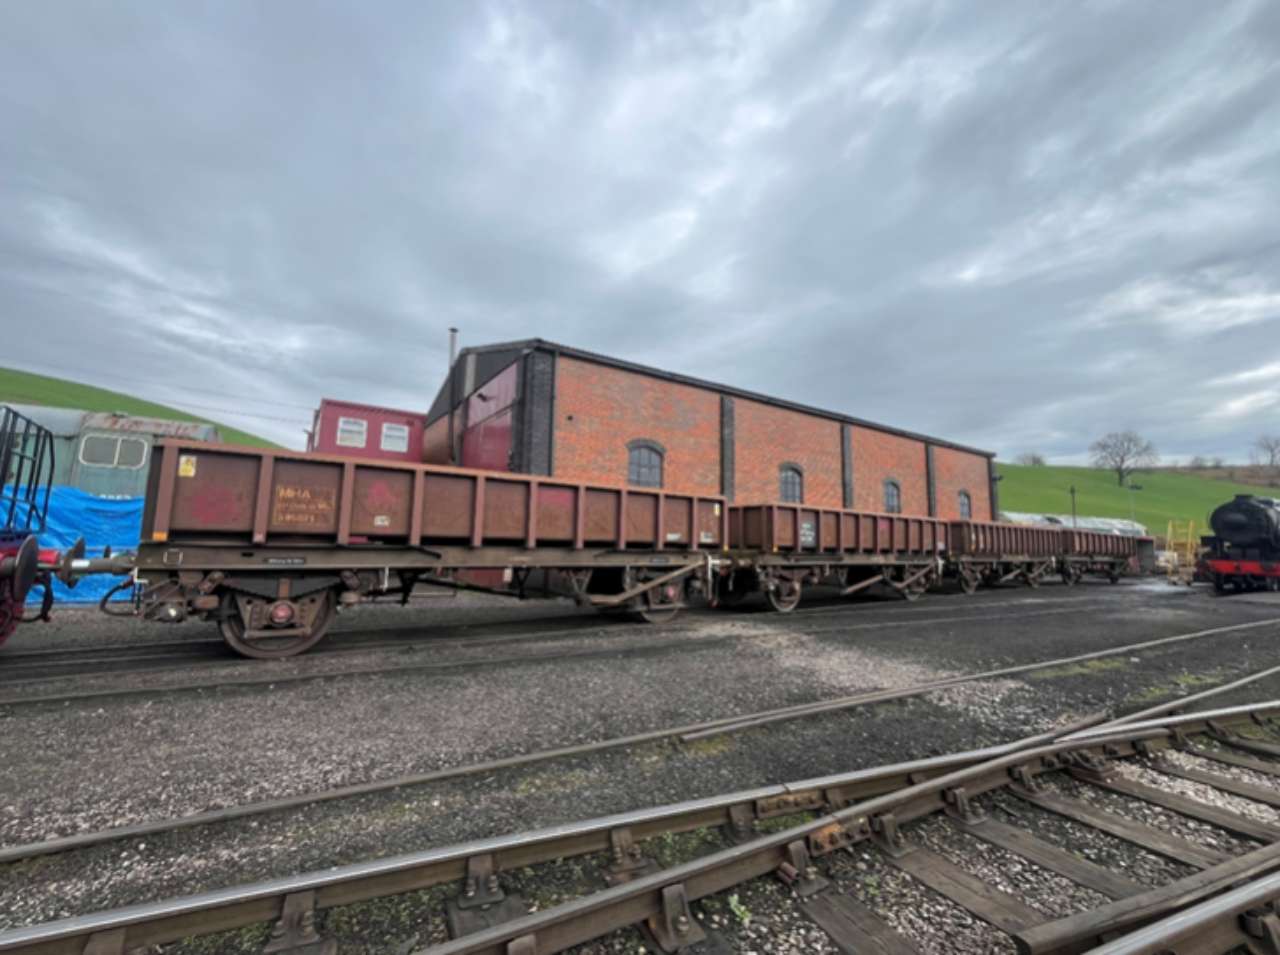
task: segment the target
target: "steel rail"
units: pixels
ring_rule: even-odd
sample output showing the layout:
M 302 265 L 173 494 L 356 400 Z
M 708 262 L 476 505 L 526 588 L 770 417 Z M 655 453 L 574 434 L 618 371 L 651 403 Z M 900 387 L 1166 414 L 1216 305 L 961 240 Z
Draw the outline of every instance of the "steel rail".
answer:
M 795 707 L 752 715 L 727 717 L 679 726 L 432 771 L 252 803 L 167 819 L 150 821 L 0 848 L 0 864 L 9 864 L 25 859 L 81 849 L 114 841 L 220 823 L 326 802 L 525 766 L 541 762 L 679 738 L 681 742 L 742 730 L 774 721 L 778 712 L 795 712 Z M 1175 709 L 1258 680 L 1280 670 L 1279 666 L 1231 683 L 1107 722 L 1104 727 L 1124 725 L 1161 709 Z M 874 691 L 838 700 L 840 710 L 932 692 L 938 685 L 927 684 L 901 690 Z M 789 719 L 810 715 L 810 705 L 805 705 Z M 1060 665 L 1061 660 L 1031 665 L 1035 668 Z M 986 678 L 982 676 L 953 678 L 961 682 Z M 827 712 L 828 704 L 819 704 L 816 713 Z M 1116 652 L 1131 652 L 1134 647 L 1124 647 Z M 958 684 L 944 680 L 946 686 Z
M 1180 715 L 1171 715 L 1161 719 L 1128 722 L 1118 726 L 1113 722 L 1070 732 L 1060 737 L 1064 741 L 1084 739 L 1105 734 L 1120 729 L 1143 730 L 1157 727 L 1178 728 L 1187 725 L 1207 725 L 1211 721 L 1230 721 L 1237 717 L 1247 717 L 1255 719 L 1280 708 L 1280 701 L 1266 701 Z
M 958 676 L 899 690 L 880 691 L 875 700 L 870 700 L 863 694 L 823 702 L 795 705 L 745 717 L 739 722 L 724 723 L 714 728 L 687 733 L 681 736 L 681 742 L 689 742 L 744 728 L 837 710 L 869 702 L 887 701 L 947 688 L 969 682 L 1008 676 L 1134 652 L 1186 641 L 1230 633 L 1236 633 L 1280 623 L 1280 618 L 1208 629 L 1050 660 L 995 669 L 975 674 Z
M 155 944 L 278 918 L 284 896 L 304 891 L 317 891 L 317 905 L 325 908 L 463 879 L 467 859 L 483 855 L 493 856 L 495 873 L 610 848 L 609 833 L 627 828 L 637 840 L 662 833 L 732 824 L 731 808 L 746 805 L 766 817 L 793 813 L 806 804 L 820 805 L 824 798 L 849 799 L 898 790 L 922 774 L 946 772 L 1050 742 L 1061 733 L 1059 729 L 992 747 L 861 770 L 806 781 L 762 787 L 527 832 L 412 853 L 196 895 L 60 920 L 0 933 L 0 952 L 47 953 L 78 953 L 91 935 L 123 928 L 129 929 L 128 946 Z
M 181 692 L 299 683 L 353 676 L 371 676 L 437 670 L 450 667 L 504 665 L 558 658 L 554 653 L 540 656 L 515 656 L 478 661 L 460 661 L 453 663 L 403 663 L 393 666 L 379 666 L 292 674 L 258 675 L 156 686 L 95 689 L 74 692 L 0 697 L 0 707 L 87 701 L 145 695 L 153 697 Z M 755 634 L 751 633 L 668 641 L 621 649 L 605 647 L 580 653 L 566 659 L 596 656 L 603 653 L 639 654 L 663 650 L 714 647 L 743 640 L 776 638 L 776 632 Z M 796 631 L 805 634 L 821 634 L 916 625 L 936 621 L 930 620 L 867 622 Z M 939 622 L 961 622 L 974 619 L 1013 619 L 1073 612 L 1069 610 L 1046 610 L 1012 614 L 993 614 L 986 618 L 945 616 L 936 618 Z M 465 649 L 522 642 L 530 638 L 515 635 L 460 643 Z M 241 664 L 233 658 L 227 658 L 225 665 L 259 669 L 259 662 Z M 688 633 L 687 627 L 663 628 L 662 633 Z M 616 633 L 608 633 L 609 638 L 625 636 L 626 627 L 618 627 Z M 46 680 L 12 681 L 8 686 L 48 681 Z M 136 671 L 151 674 L 163 672 L 159 667 Z M 130 671 L 121 671 L 111 676 L 126 676 Z M 423 641 L 424 649 L 434 649 L 427 641 Z M 191 669 L 186 665 L 171 668 L 175 670 Z M 71 679 L 69 675 L 50 679 Z M 372 646 L 358 649 L 378 649 Z M 567 633 L 571 638 L 577 631 Z
M 1174 911 L 1181 910 L 1234 887 L 1243 881 L 1268 875 L 1280 868 L 1280 843 L 1272 843 L 1167 884 L 1101 906 L 1037 925 L 1016 933 L 1013 937 L 1020 955 L 1079 955 L 1101 940 L 1122 935 Z
M 1249 910 L 1276 902 L 1280 897 L 1280 873 L 1273 873 L 1247 883 L 1089 951 L 1089 955 L 1157 955 L 1161 953 L 1184 950 L 1180 945 L 1187 944 L 1186 951 L 1211 951 L 1224 952 L 1243 944 L 1250 935 L 1237 921 Z M 1280 933 L 1280 923 L 1275 912 L 1270 912 L 1271 932 Z M 1273 946 L 1278 935 L 1271 935 L 1270 941 Z M 1266 935 L 1259 934 L 1256 938 L 1265 942 Z M 1271 951 L 1272 947 L 1257 949 Z
M 1280 666 L 1274 666 L 1248 675 L 1242 678 L 1186 696 L 1178 698 L 1108 721 L 1098 728 L 1126 725 L 1154 717 L 1178 712 L 1193 704 L 1243 687 L 1275 675 L 1280 675 Z
M 289 878 L 47 923 L 0 934 L 0 951 L 42 955 L 80 953 L 91 936 L 122 930 L 121 943 L 130 948 L 240 927 L 280 917 L 286 896 L 313 891 L 315 906 L 326 908 L 463 879 L 469 858 L 488 855 L 496 872 L 608 849 L 611 833 L 626 829 L 636 841 L 656 834 L 733 824 L 733 807 L 746 806 L 760 819 L 763 807 L 772 806 L 774 816 L 827 805 L 854 804 L 790 829 L 627 884 L 442 945 L 439 953 L 488 952 L 504 955 L 506 943 L 536 931 L 538 952 L 549 953 L 647 918 L 659 909 L 662 887 L 683 882 L 691 900 L 776 869 L 788 844 L 837 828 L 853 841 L 870 837 L 873 816 L 893 811 L 904 822 L 940 809 L 948 791 L 962 785 L 973 795 L 1009 784 L 1012 769 L 1023 766 L 1030 775 L 1059 768 L 1058 755 L 1098 749 L 1129 756 L 1142 741 L 1154 746 L 1172 735 L 1170 729 L 1123 729 L 1104 736 L 1062 742 L 1060 729 L 999 746 L 797 783 L 761 788 L 531 832 L 330 869 Z M 919 775 L 940 773 L 920 783 Z
M 262 801 L 168 819 L 158 820 L 0 848 L 0 864 L 10 864 L 27 859 L 86 848 L 110 842 L 220 823 L 348 798 L 522 767 L 552 760 L 671 739 L 689 727 L 685 726 L 524 754 L 385 780 L 351 785 L 321 792 Z M 937 760 L 924 760 L 907 764 L 902 772 L 927 771 Z M 1076 721 L 1071 726 L 1079 728 L 1098 723 L 1106 717 L 1099 712 Z M 1036 739 L 1052 740 L 1068 730 L 1062 729 L 1040 734 Z M 1010 743 L 977 751 L 973 755 L 1003 751 Z
M 1033 772 L 1057 767 L 1056 758 L 1065 753 L 1109 745 L 1114 747 L 1167 737 L 1169 732 L 1157 730 L 1137 731 L 1127 730 L 1086 741 L 1059 742 L 1023 749 L 947 773 L 927 781 L 857 803 L 796 826 L 612 888 L 430 948 L 431 955 L 507 955 L 510 943 L 527 940 L 540 955 L 557 952 L 642 921 L 656 919 L 663 910 L 663 890 L 678 885 L 687 901 L 693 901 L 777 869 L 788 860 L 788 847 L 796 843 L 809 846 L 814 838 L 836 833 L 838 846 L 869 838 L 878 818 L 890 813 L 900 822 L 946 808 L 945 792 L 962 786 L 970 795 L 1009 784 L 1008 772 L 1023 765 Z

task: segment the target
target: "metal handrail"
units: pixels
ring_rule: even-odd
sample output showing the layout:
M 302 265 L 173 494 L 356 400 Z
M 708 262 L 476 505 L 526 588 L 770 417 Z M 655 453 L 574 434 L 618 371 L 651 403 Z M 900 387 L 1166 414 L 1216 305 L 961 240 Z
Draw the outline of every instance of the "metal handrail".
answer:
M 11 407 L 0 405 L 0 537 L 21 537 L 41 533 L 46 526 L 55 462 L 53 436 L 50 431 Z

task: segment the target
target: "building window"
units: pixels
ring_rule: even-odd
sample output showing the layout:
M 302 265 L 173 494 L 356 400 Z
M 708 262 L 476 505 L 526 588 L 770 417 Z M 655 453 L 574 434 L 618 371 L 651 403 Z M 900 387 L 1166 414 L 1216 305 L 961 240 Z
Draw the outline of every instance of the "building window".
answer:
M 399 453 L 406 453 L 409 449 L 409 426 L 402 424 L 382 423 L 380 447 L 383 451 Z
M 363 419 L 339 417 L 337 427 L 336 444 L 341 447 L 365 448 L 367 440 L 367 422 Z
M 654 441 L 639 440 L 628 443 L 628 482 L 633 485 L 660 488 L 663 484 L 663 471 L 664 449 Z
M 86 466 L 129 469 L 134 470 L 139 469 L 145 464 L 147 456 L 147 444 L 142 438 L 96 434 L 88 434 L 82 439 L 79 450 L 79 461 Z
M 780 501 L 787 503 L 803 503 L 804 498 L 803 489 L 803 473 L 798 465 L 785 464 L 780 467 Z
M 970 519 L 972 516 L 972 503 L 970 494 L 963 490 L 958 493 L 959 514 L 962 519 Z
M 884 482 L 884 511 L 887 513 L 896 514 L 902 512 L 901 490 L 897 480 L 889 479 Z

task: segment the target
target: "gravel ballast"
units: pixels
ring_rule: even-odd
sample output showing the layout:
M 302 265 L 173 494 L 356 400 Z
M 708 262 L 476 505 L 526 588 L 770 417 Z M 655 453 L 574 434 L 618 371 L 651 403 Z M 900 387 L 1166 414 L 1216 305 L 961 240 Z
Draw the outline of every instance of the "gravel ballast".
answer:
M 15 707 L 1 714 L 7 757 L 0 769 L 0 839 L 9 844 L 337 786 L 886 687 L 891 687 L 1277 615 L 1274 607 L 1214 601 L 1195 591 L 1148 592 L 1123 586 L 999 591 L 976 598 L 940 597 L 915 604 L 817 605 L 809 615 L 689 614 L 675 628 L 625 627 L 608 633 L 609 654 L 550 662 L 531 659 L 491 667 L 465 644 L 421 653 L 476 664 L 454 672 L 388 674 L 239 690 L 129 697 L 82 705 Z M 684 747 L 659 744 L 368 797 L 41 859 L 9 869 L 0 889 L 0 925 L 8 926 L 567 821 L 1006 741 L 1097 709 L 1130 710 L 1184 692 L 1188 676 L 1226 680 L 1271 664 L 1277 627 L 1162 647 L 1112 665 L 1064 669 L 957 687 L 922 698 L 765 727 Z M 771 938 L 803 952 L 813 930 L 784 906 L 767 919 L 772 889 L 751 888 L 754 933 L 731 932 L 768 952 Z M 929 950 L 985 952 L 991 930 L 927 892 L 928 905 L 943 912 L 961 947 Z M 1173 862 L 1131 856 L 1124 869 L 1138 881 L 1160 885 L 1185 873 Z M 529 643 L 538 653 L 592 648 L 589 637 L 558 636 Z M 1241 690 L 1223 703 L 1278 696 L 1280 680 Z M 342 660 L 387 661 L 388 653 L 349 651 Z M 1098 851 L 1092 861 L 1115 864 L 1121 853 Z M 654 649 L 678 632 L 686 647 Z M 1084 900 L 1056 886 L 1063 906 Z M 917 933 L 934 920 L 916 911 Z M 370 938 L 368 951 L 392 951 Z

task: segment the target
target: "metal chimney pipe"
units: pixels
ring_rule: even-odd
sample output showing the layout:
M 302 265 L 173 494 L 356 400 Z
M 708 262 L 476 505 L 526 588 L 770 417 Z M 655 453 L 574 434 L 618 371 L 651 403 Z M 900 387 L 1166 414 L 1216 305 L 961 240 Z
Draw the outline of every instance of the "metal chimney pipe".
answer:
M 458 329 L 455 327 L 449 327 L 449 367 L 451 370 L 456 359 L 457 349 L 457 339 Z

